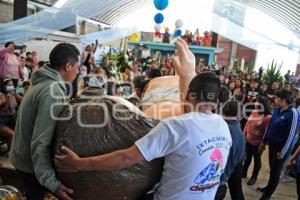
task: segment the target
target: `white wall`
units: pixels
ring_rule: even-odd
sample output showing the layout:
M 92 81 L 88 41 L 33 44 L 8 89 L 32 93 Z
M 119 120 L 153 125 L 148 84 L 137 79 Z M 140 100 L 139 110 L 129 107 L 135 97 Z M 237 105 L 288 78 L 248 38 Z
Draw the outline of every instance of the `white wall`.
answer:
M 36 51 L 40 58 L 40 60 L 48 61 L 49 59 L 49 55 L 51 51 L 56 45 L 60 43 L 61 42 L 56 41 L 46 40 L 31 40 L 24 43 L 27 47 L 27 51 Z M 83 45 L 82 45 L 79 43 L 71 43 L 74 44 L 81 52 L 83 49 Z

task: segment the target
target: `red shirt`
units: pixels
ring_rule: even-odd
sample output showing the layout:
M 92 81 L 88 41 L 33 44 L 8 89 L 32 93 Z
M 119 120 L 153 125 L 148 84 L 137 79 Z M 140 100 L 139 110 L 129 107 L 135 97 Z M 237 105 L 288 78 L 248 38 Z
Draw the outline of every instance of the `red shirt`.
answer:
M 272 116 L 273 115 L 261 116 L 255 109 L 251 114 L 248 120 L 244 129 L 244 134 L 246 138 L 246 141 L 251 144 L 257 146 L 261 144 L 266 130 L 268 126 L 270 120 Z

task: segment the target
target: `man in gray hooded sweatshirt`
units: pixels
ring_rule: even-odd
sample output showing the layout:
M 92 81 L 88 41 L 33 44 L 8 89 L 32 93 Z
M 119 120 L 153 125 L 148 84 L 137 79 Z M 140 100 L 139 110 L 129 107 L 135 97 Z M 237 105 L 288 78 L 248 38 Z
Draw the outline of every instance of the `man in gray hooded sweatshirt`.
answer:
M 26 94 L 23 99 L 18 112 L 18 117 L 10 154 L 10 160 L 22 177 L 24 184 L 26 196 L 28 200 L 42 200 L 47 190 L 53 193 L 61 199 L 66 200 L 70 200 L 70 195 L 73 191 L 62 184 L 56 177 L 52 162 L 51 151 L 51 144 L 57 119 L 62 109 L 67 103 L 65 84 L 64 82 L 69 82 L 73 81 L 78 73 L 80 65 L 80 52 L 74 45 L 66 43 L 60 43 L 51 52 L 49 57 L 50 65 L 43 67 L 32 75 L 32 86 Z

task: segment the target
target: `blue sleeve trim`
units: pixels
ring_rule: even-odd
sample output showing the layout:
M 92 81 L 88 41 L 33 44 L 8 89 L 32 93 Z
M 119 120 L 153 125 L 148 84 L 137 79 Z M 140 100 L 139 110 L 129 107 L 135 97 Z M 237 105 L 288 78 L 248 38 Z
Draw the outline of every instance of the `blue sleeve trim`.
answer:
M 292 124 L 291 124 L 289 136 L 285 145 L 281 151 L 281 154 L 284 156 L 286 154 L 290 147 L 293 141 L 293 140 L 295 137 L 298 119 L 298 113 L 296 109 L 294 108 L 292 108 L 293 117 Z

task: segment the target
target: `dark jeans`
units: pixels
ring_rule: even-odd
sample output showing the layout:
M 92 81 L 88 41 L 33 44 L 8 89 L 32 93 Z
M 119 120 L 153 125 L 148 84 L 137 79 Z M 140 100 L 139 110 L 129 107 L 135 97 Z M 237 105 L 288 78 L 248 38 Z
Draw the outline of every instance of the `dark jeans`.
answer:
M 25 195 L 27 200 L 43 200 L 46 193 L 49 192 L 45 187 L 40 184 L 35 176 L 35 174 L 28 173 L 21 171 L 18 170 L 18 172 L 22 178 L 23 183 L 25 191 Z
M 243 174 L 246 175 L 248 171 L 248 169 L 251 163 L 252 159 L 252 156 L 254 159 L 254 166 L 252 174 L 252 177 L 257 178 L 260 170 L 261 168 L 261 154 L 258 153 L 258 150 L 259 146 L 255 146 L 247 142 L 246 145 L 246 159 L 244 163 L 243 170 Z
M 232 200 L 245 200 L 242 189 L 242 172 L 243 174 L 242 162 L 235 167 L 234 171 L 231 175 L 228 181 L 228 185 L 231 197 Z M 224 199 L 226 195 L 227 189 L 226 185 L 220 185 L 217 191 L 215 198 L 215 200 L 220 200 Z
M 227 187 L 226 184 L 222 184 L 221 186 L 220 184 L 217 190 L 216 195 L 214 200 L 221 200 L 225 199 L 227 191 Z
M 269 146 L 269 160 L 270 170 L 270 174 L 267 186 L 266 187 L 266 191 L 265 191 L 263 196 L 266 197 L 271 197 L 274 192 L 276 189 L 279 183 L 281 172 L 283 168 L 284 163 L 287 158 L 287 155 L 285 155 L 283 159 L 277 159 L 277 154 L 279 151 L 275 148 L 271 146 Z
M 298 200 L 300 200 L 300 175 L 298 172 L 297 175 L 296 180 L 297 190 Z
M 19 79 L 12 79 L 13 84 L 16 89 L 18 87 L 18 83 Z

